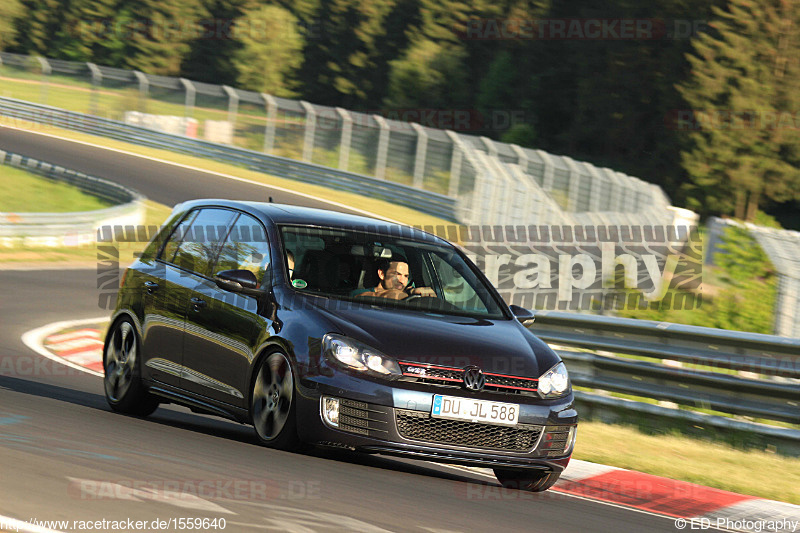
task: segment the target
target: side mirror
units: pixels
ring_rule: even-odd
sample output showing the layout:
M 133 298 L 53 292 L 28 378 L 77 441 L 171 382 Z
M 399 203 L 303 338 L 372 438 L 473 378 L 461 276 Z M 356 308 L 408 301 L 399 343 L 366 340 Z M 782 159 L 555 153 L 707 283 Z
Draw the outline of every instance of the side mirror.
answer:
M 527 327 L 534 323 L 535 317 L 534 313 L 530 310 L 513 304 L 508 306 L 516 318 L 522 325 Z
M 219 288 L 232 292 L 253 295 L 258 293 L 258 283 L 254 273 L 248 270 L 227 270 L 218 272 L 213 279 Z

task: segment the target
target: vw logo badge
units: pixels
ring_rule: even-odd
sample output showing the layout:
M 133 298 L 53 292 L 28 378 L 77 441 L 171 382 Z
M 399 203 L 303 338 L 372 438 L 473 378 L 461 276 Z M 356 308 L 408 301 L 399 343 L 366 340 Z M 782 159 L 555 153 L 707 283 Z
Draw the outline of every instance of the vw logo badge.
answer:
M 479 391 L 483 389 L 486 381 L 484 374 L 478 367 L 472 367 L 465 368 L 464 378 L 463 378 L 465 387 L 470 390 Z

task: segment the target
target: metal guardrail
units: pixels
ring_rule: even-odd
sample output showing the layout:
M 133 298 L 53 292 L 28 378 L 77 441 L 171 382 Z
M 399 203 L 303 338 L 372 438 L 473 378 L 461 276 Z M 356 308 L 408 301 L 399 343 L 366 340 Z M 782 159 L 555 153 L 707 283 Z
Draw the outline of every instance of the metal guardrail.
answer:
M 73 185 L 88 193 L 118 205 L 93 211 L 56 213 L 0 213 L 0 239 L 24 239 L 26 245 L 55 243 L 53 242 L 77 244 L 84 241 L 92 241 L 97 227 L 106 224 L 134 224 L 140 221 L 144 197 L 137 192 L 113 182 L 30 158 L 0 150 L 0 164 L 22 169 L 58 181 Z
M 599 414 L 610 411 L 632 413 L 641 417 L 663 417 L 727 431 L 734 430 L 756 434 L 783 453 L 800 455 L 800 430 L 744 420 L 750 418 L 800 426 L 800 339 L 657 322 L 592 315 L 581 315 L 551 311 L 536 312 L 536 322 L 529 328 L 541 338 L 555 347 L 566 363 L 575 386 L 592 389 L 594 392 L 576 391 L 578 401 Z M 655 404 L 609 396 L 610 392 L 657 401 Z M 703 411 L 727 413 L 736 418 L 710 414 Z
M 455 200 L 439 194 L 318 165 L 206 141 L 164 133 L 103 118 L 8 98 L 0 98 L 0 114 L 33 123 L 51 125 L 137 144 L 222 161 L 257 171 L 367 196 L 380 198 L 449 220 L 455 220 Z

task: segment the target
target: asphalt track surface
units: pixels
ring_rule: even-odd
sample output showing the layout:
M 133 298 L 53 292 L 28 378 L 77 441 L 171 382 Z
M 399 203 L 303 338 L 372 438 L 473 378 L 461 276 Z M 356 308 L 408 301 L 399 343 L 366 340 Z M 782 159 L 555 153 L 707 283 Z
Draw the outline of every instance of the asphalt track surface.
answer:
M 501 489 L 495 481 L 479 474 L 430 463 L 321 451 L 290 454 L 258 446 L 252 428 L 172 406 L 162 407 L 146 420 L 111 413 L 104 400 L 101 380 L 44 359 L 24 345 L 19 337 L 28 330 L 53 322 L 101 316 L 109 312 L 98 307 L 97 275 L 93 269 L 52 271 L 0 271 L 0 515 L 21 520 L 167 520 L 171 518 L 225 518 L 226 531 L 389 531 L 450 532 L 498 531 L 619 532 L 676 531 L 673 519 L 551 492 L 536 494 Z M 0 148 L 117 181 L 169 205 L 196 197 L 248 198 L 273 196 L 279 202 L 324 206 L 308 199 L 51 138 L 0 128 Z

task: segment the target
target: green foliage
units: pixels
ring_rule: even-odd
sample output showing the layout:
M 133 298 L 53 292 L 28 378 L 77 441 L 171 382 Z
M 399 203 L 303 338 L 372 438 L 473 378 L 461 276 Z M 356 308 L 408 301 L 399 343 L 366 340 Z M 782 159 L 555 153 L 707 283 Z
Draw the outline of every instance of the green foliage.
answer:
M 175 75 L 180 73 L 181 64 L 190 51 L 189 43 L 203 31 L 198 22 L 208 14 L 198 0 L 128 0 L 121 4 L 117 22 L 124 31 L 123 45 L 120 52 L 124 67 L 154 74 L 167 75 Z
M 599 7 L 591 0 L 563 3 L 550 0 L 268 0 L 5 0 L 0 7 L 0 47 L 12 51 L 138 70 L 289 95 L 316 103 L 375 113 L 393 109 L 477 110 L 485 116 L 517 116 L 517 123 L 488 124 L 472 133 L 565 155 L 634 175 L 662 186 L 675 203 L 708 214 L 731 213 L 751 220 L 760 207 L 776 214 L 781 203 L 789 211 L 800 196 L 800 131 L 796 120 L 800 94 L 800 5 L 778 0 L 655 0 L 645 4 L 631 0 L 614 0 Z M 587 27 L 590 20 L 612 25 L 612 34 L 597 39 L 526 36 L 515 30 L 528 23 L 535 33 L 540 26 L 566 21 Z M 675 114 L 691 108 L 712 117 L 729 111 L 744 119 L 745 127 L 707 127 L 698 130 L 674 128 Z M 614 38 L 623 21 L 656 22 L 651 33 L 633 38 Z M 263 21 L 270 29 L 260 34 L 254 20 Z M 38 65 L 33 63 L 27 74 L 39 77 Z M 692 21 L 709 21 L 709 27 L 691 26 Z
M 465 105 L 463 98 L 465 83 L 465 73 L 464 68 L 465 52 L 459 46 L 446 43 L 439 43 L 424 39 L 412 44 L 402 59 L 391 62 L 391 71 L 388 94 L 386 100 L 387 106 L 396 109 L 419 108 L 443 109 Z
M 0 5 L 0 51 L 4 50 L 14 44 L 15 44 L 17 31 L 15 23 L 15 19 L 22 15 L 23 11 L 23 7 L 20 0 L 4 0 Z
M 697 294 L 703 296 L 702 305 L 695 309 L 677 309 L 673 306 L 654 303 L 647 309 L 628 310 L 620 312 L 619 316 L 725 329 L 770 334 L 773 330 L 774 312 L 777 290 L 777 276 L 767 256 L 746 229 L 735 227 L 727 227 L 723 235 L 723 242 L 714 258 L 716 279 L 714 286 L 708 286 L 712 290 L 701 291 Z M 706 283 L 709 276 L 705 272 Z
M 537 142 L 537 138 L 536 131 L 532 125 L 525 123 L 520 124 L 514 124 L 508 131 L 504 133 L 501 139 L 502 142 L 524 146 L 535 146 Z
M 296 79 L 295 75 L 302 62 L 303 40 L 299 31 L 297 18 L 288 11 L 278 6 L 263 6 L 244 13 L 243 17 L 237 20 L 236 27 L 243 28 L 238 38 L 242 46 L 234 55 L 232 62 L 238 74 L 237 78 L 240 88 L 285 97 L 295 96 Z
M 366 105 L 374 93 L 373 82 L 375 69 L 382 66 L 378 64 L 379 52 L 378 44 L 385 31 L 386 18 L 395 4 L 395 0 L 333 0 L 329 2 L 321 2 L 315 13 L 315 38 L 307 39 L 301 76 L 305 98 L 316 103 L 355 108 Z
M 735 213 L 737 218 L 752 220 L 760 204 L 766 199 L 781 201 L 800 198 L 800 159 L 795 155 L 800 136 L 795 128 L 775 127 L 768 117 L 779 117 L 782 112 L 796 113 L 798 96 L 786 88 L 796 88 L 800 80 L 800 41 L 788 21 L 800 18 L 800 7 L 793 3 L 765 0 L 756 4 L 747 0 L 732 0 L 726 10 L 714 8 L 713 30 L 694 40 L 694 54 L 687 56 L 693 68 L 691 78 L 679 86 L 680 92 L 697 114 L 699 130 L 690 135 L 691 143 L 683 152 L 683 163 L 693 182 L 687 187 L 694 202 L 692 207 L 714 212 Z
M 237 71 L 231 59 L 242 47 L 241 39 L 237 38 L 240 31 L 247 31 L 247 28 L 235 28 L 235 21 L 241 17 L 246 10 L 253 10 L 260 4 L 255 0 L 200 0 L 209 17 L 201 22 L 202 32 L 190 42 L 190 51 L 183 61 L 181 68 L 182 75 L 188 79 L 211 83 L 233 85 L 237 84 Z

